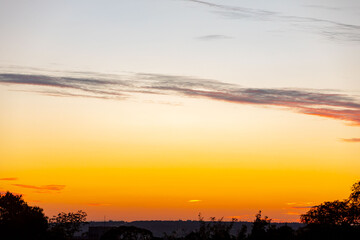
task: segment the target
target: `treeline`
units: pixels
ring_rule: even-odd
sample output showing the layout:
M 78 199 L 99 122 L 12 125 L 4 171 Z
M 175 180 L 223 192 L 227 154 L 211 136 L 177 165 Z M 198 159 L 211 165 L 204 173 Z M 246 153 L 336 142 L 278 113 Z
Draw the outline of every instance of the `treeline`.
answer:
M 352 191 L 350 195 L 347 199 L 323 203 L 310 209 L 307 213 L 303 214 L 300 219 L 305 226 L 295 230 L 288 226 L 278 226 L 271 223 L 271 219 L 267 217 L 262 217 L 261 210 L 255 217 L 250 230 L 245 225 L 235 234 L 231 231 L 236 220 L 235 218 L 232 222 L 224 222 L 220 219 L 211 218 L 210 221 L 206 221 L 199 215 L 199 220 L 200 224 L 199 228 L 185 235 L 174 234 L 165 234 L 162 238 L 154 237 L 151 231 L 133 226 L 122 226 L 108 230 L 99 238 L 102 240 L 322 240 L 320 239 L 334 240 L 360 239 L 360 181 L 352 185 Z M 21 195 L 16 195 L 9 192 L 0 195 L 0 239 L 7 240 L 62 240 L 85 239 L 93 240 L 85 234 L 84 236 L 75 238 L 74 234 L 79 231 L 81 225 L 86 223 L 86 213 L 82 211 L 74 213 L 60 213 L 56 216 L 49 218 L 45 216 L 42 208 L 30 206 L 23 200 Z
M 262 216 L 260 211 L 255 217 L 254 221 L 252 224 L 251 229 L 247 229 L 246 225 L 242 225 L 242 227 L 235 235 L 232 230 L 234 224 L 237 220 L 234 219 L 232 222 L 223 222 L 221 218 L 217 220 L 213 217 L 210 221 L 206 221 L 202 218 L 199 219 L 200 227 L 197 229 L 184 236 L 182 233 L 164 234 L 163 238 L 154 237 L 151 231 L 133 226 L 121 226 L 110 230 L 103 235 L 99 240 L 185 240 L 341 240 L 360 239 L 360 228 L 359 224 L 355 225 L 349 224 L 328 224 L 310 223 L 296 230 L 286 225 L 281 226 L 271 223 L 271 219 Z

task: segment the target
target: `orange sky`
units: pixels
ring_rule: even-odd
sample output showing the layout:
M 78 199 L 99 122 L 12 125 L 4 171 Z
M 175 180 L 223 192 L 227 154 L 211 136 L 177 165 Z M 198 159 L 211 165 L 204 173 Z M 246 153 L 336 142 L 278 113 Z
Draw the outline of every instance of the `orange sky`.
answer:
M 86 210 L 89 220 L 111 220 L 176 219 L 197 219 L 199 211 L 206 217 L 230 218 L 235 215 L 242 220 L 252 220 L 259 210 L 277 221 L 295 221 L 314 204 L 348 197 L 351 185 L 360 179 L 360 20 L 359 15 L 360 1 L 350 0 L 252 1 L 213 0 L 193 1 L 148 0 L 96 1 L 0 0 L 0 192 L 9 191 L 23 194 L 26 201 L 43 208 L 48 216 L 64 211 Z
M 1 150 L 0 189 L 24 194 L 24 198 L 32 204 L 42 206 L 48 215 L 63 211 L 73 211 L 81 209 L 89 213 L 89 220 L 102 220 L 105 214 L 107 219 L 118 220 L 163 219 L 196 219 L 199 212 L 206 216 L 226 217 L 237 216 L 244 220 L 251 220 L 258 210 L 279 221 L 297 221 L 300 214 L 305 212 L 308 207 L 326 200 L 347 198 L 351 185 L 358 179 L 359 160 L 359 149 L 356 143 L 341 141 L 359 134 L 358 127 L 349 126 L 340 121 L 299 114 L 279 109 L 225 103 L 209 100 L 177 98 L 172 101 L 181 101 L 181 105 L 164 104 L 142 100 L 134 101 L 116 101 L 51 97 L 15 91 L 17 87 L 1 87 L 2 107 L 6 117 L 1 119 Z M 218 114 L 212 114 L 215 107 Z

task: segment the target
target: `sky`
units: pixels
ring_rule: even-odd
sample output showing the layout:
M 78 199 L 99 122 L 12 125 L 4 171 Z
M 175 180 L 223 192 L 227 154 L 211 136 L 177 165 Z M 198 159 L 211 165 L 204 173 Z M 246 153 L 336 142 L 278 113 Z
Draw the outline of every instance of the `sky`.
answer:
M 88 220 L 161 220 L 196 219 L 200 211 L 203 216 L 251 221 L 260 209 L 275 222 L 295 221 L 312 206 L 328 201 L 347 198 L 352 184 L 359 180 L 360 160 L 360 2 L 353 0 L 301 0 L 297 1 L 231 0 L 104 0 L 49 1 L 45 0 L 0 0 L 0 192 L 9 191 L 23 195 L 28 204 L 41 206 L 48 216 L 81 209 L 88 213 Z

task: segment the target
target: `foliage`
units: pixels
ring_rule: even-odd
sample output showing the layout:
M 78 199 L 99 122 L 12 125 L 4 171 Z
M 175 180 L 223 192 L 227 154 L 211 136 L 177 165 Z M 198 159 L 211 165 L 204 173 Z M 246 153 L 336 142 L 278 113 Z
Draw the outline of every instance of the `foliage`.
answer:
M 350 194 L 349 198 L 342 201 L 338 200 L 330 202 L 325 202 L 319 205 L 312 208 L 305 214 L 301 215 L 301 222 L 307 224 L 316 224 L 339 225 L 360 225 L 360 181 L 353 185 L 352 189 L 352 193 Z
M 79 210 L 79 211 L 75 213 L 71 212 L 68 213 L 62 212 L 50 219 L 49 221 L 52 227 L 51 226 L 51 231 L 59 234 L 63 234 L 66 240 L 67 239 L 72 239 L 75 233 L 80 230 L 82 224 L 86 223 L 86 218 L 87 214 L 81 210 Z
M 349 197 L 349 201 L 352 203 L 356 203 L 359 204 L 360 202 L 360 181 L 356 182 L 358 183 L 353 184 L 352 189 L 352 191 Z
M 222 240 L 226 239 L 231 240 L 295 240 L 295 231 L 290 227 L 286 226 L 282 226 L 278 228 L 275 225 L 271 224 L 271 220 L 267 217 L 262 217 L 260 210 L 255 216 L 255 219 L 253 223 L 251 232 L 248 235 L 247 226 L 243 224 L 239 232 L 235 235 L 230 232 L 234 224 L 238 220 L 234 219 L 230 222 L 223 222 L 222 219 L 216 220 L 215 218 L 211 218 L 209 222 L 205 222 L 200 216 L 200 226 L 198 230 L 194 231 L 186 236 L 184 240 Z M 178 238 L 179 240 L 183 238 Z
M 5 195 L 0 193 L 0 230 L 2 239 L 10 239 L 19 240 L 25 239 L 29 240 L 42 238 L 45 234 L 46 230 L 48 226 L 47 219 L 44 214 L 42 208 L 30 206 L 23 200 L 22 195 L 16 195 L 6 191 Z
M 251 238 L 249 239 L 261 239 L 265 237 L 268 230 L 271 226 L 271 219 L 269 219 L 266 215 L 263 219 L 260 210 L 255 216 L 255 220 L 254 220 L 252 229 L 251 234 Z
M 312 208 L 305 214 L 301 215 L 301 220 L 303 223 L 310 224 L 344 224 L 348 223 L 349 218 L 348 220 L 349 207 L 347 202 L 346 201 L 342 201 L 336 200 L 337 201 L 329 202 L 325 202 L 319 205 Z
M 202 239 L 207 240 L 218 240 L 216 239 L 228 240 L 232 239 L 230 232 L 233 226 L 233 223 L 236 222 L 236 219 L 232 219 L 231 223 L 225 222 L 224 223 L 222 218 L 217 220 L 214 217 L 210 218 L 210 222 L 205 222 L 201 214 L 199 214 L 199 218 L 200 226 L 198 230 L 193 232 L 189 234 L 184 238 L 187 240 L 198 240 Z

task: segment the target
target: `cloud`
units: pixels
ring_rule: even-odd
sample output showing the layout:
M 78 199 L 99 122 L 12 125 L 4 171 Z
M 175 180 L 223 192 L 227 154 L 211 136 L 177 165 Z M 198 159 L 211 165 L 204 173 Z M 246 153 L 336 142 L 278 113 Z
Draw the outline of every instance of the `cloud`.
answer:
M 10 177 L 8 178 L 0 178 L 0 181 L 15 181 L 19 179 L 15 177 Z
M 213 40 L 218 40 L 229 39 L 233 38 L 225 35 L 206 35 L 198 37 L 199 40 L 207 40 L 205 41 Z
M 73 76 L 67 76 L 72 74 L 64 71 L 63 76 L 54 76 L 42 74 L 26 74 L 0 73 L 0 83 L 6 84 L 27 85 L 31 85 L 35 88 L 26 91 L 35 92 L 52 96 L 69 97 L 84 97 L 121 100 L 132 97 L 134 93 L 141 94 L 176 95 L 198 98 L 203 98 L 239 104 L 249 104 L 261 106 L 272 106 L 279 107 L 303 114 L 345 121 L 350 124 L 356 126 L 360 126 L 360 103 L 359 96 L 336 92 L 321 90 L 310 89 L 248 88 L 238 85 L 209 79 L 205 79 L 187 76 L 141 73 L 129 73 L 121 75 L 112 75 L 89 73 L 77 74 Z
M 209 98 L 215 100 L 237 103 L 243 104 L 268 105 L 284 107 L 303 114 L 312 115 L 346 121 L 353 125 L 360 126 L 360 104 L 356 102 L 359 100 L 355 97 L 344 94 L 333 94 L 315 91 L 292 89 L 271 89 L 243 88 L 237 87 L 224 90 L 209 89 L 203 90 L 174 86 L 156 87 L 164 91 L 169 91 L 188 96 Z
M 294 202 L 292 203 L 287 203 L 287 205 L 289 205 L 291 209 L 307 209 L 311 208 L 315 206 L 314 203 L 315 202 L 304 202 L 296 203 L 298 202 Z
M 203 201 L 201 200 L 190 200 L 187 202 L 191 203 L 195 203 Z
M 55 192 L 63 190 L 65 187 L 65 185 L 51 185 L 35 186 L 31 185 L 17 184 L 13 184 L 11 185 L 23 188 L 39 190 L 38 192 L 40 193 L 49 192 L 55 191 Z
M 258 21 L 275 21 L 285 23 L 292 27 L 306 31 L 310 31 L 330 39 L 346 41 L 360 41 L 360 26 L 358 25 L 348 24 L 324 19 L 308 17 L 285 15 L 278 12 L 265 10 L 233 6 L 211 3 L 211 2 L 196 0 L 186 0 L 188 1 L 203 5 L 217 10 L 219 10 L 214 12 L 223 16 L 236 19 L 241 19 L 245 18 Z M 323 5 L 322 8 L 326 8 Z
M 315 206 L 294 206 L 290 208 L 297 209 L 308 209 L 313 207 Z
M 304 5 L 304 7 L 311 8 L 315 8 L 327 10 L 332 10 L 332 11 L 336 10 L 340 10 L 341 8 L 336 7 L 332 7 L 320 5 Z
M 360 138 L 350 138 L 348 139 L 342 139 L 342 141 L 352 143 L 359 143 L 360 142 Z
M 360 126 L 360 111 L 358 108 L 354 109 L 340 109 L 320 108 L 313 108 L 301 107 L 303 108 L 299 108 L 299 111 L 305 114 L 318 116 L 336 119 L 340 120 L 344 120 L 350 122 L 351 125 Z
M 119 79 L 115 82 L 100 76 L 94 74 L 90 77 L 79 77 L 57 76 L 38 75 L 30 74 L 2 73 L 4 74 L 0 74 L 0 82 L 11 84 L 22 84 L 38 86 L 47 87 L 55 87 L 63 90 L 55 92 L 48 91 L 50 92 L 42 92 L 49 95 L 56 94 L 66 96 L 76 96 L 81 95 L 68 92 L 69 90 L 74 91 L 80 91 L 85 93 L 81 96 L 95 97 L 99 97 L 96 95 L 110 96 L 113 98 L 123 98 L 124 96 L 120 91 L 116 91 L 111 87 L 115 85 L 118 86 L 126 87 L 126 82 Z M 98 76 L 98 79 L 93 78 Z
M 284 214 L 289 215 L 294 215 L 298 216 L 302 214 L 301 213 L 293 212 L 288 212 Z

